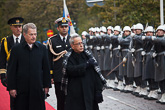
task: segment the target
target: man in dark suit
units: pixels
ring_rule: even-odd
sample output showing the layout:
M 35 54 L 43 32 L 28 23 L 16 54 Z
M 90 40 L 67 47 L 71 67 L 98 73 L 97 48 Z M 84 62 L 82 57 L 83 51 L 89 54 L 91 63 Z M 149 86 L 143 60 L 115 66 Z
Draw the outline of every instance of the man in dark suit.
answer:
M 55 92 L 57 99 L 57 110 L 64 110 L 64 102 L 65 96 L 63 92 L 62 92 L 60 87 L 61 87 L 62 72 L 62 68 L 63 56 L 67 51 L 70 47 L 69 41 L 70 37 L 68 34 L 68 29 L 69 29 L 68 25 L 69 19 L 66 19 L 62 17 L 58 19 L 54 22 L 58 24 L 58 26 L 57 28 L 59 32 L 60 33 L 50 38 L 49 41 L 48 47 L 49 49 L 49 56 L 51 68 L 53 74 L 52 76 L 54 77 L 52 77 L 54 81 L 55 88 Z
M 13 34 L 14 35 L 12 35 L 8 37 L 4 37 L 1 42 L 0 58 L 0 70 L 1 82 L 6 88 L 7 86 L 7 79 L 6 75 L 7 63 L 10 56 L 10 52 L 12 47 L 16 44 L 21 42 L 24 41 L 24 38 L 22 34 L 22 27 L 24 19 L 21 17 L 15 17 L 13 18 L 12 18 L 8 20 L 8 24 L 10 25 L 10 28 Z M 14 110 L 14 100 L 11 96 L 10 98 L 10 104 L 11 110 Z
M 23 34 L 25 38 L 25 40 L 21 43 L 17 45 L 13 46 L 12 50 L 11 51 L 11 55 L 8 63 L 7 74 L 8 79 L 7 84 L 7 89 L 9 92 L 11 96 L 15 98 L 15 106 L 16 110 L 45 110 L 45 101 L 44 103 L 45 95 L 49 93 L 49 89 L 51 86 L 50 71 L 49 67 L 48 54 L 46 48 L 43 44 L 36 42 L 37 32 L 37 27 L 32 23 L 28 23 L 23 26 Z

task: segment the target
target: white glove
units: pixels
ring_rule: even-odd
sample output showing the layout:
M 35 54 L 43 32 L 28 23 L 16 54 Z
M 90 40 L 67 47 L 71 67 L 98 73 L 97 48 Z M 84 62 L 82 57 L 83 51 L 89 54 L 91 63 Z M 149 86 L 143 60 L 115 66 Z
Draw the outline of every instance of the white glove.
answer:
M 142 40 L 145 40 L 146 37 L 144 36 L 142 36 Z
M 142 56 L 146 55 L 146 53 L 147 52 L 143 51 L 141 53 Z
M 123 59 L 123 63 L 126 63 L 127 60 L 125 56 Z
M 158 55 L 154 52 L 153 54 L 152 54 L 153 59 L 154 58 Z
M 119 51 L 121 48 L 121 46 L 119 44 L 118 47 Z
M 152 40 L 156 39 L 156 36 L 152 36 L 152 38 L 151 36 Z
M 132 53 L 136 51 L 135 50 L 133 47 L 131 50 Z
M 112 50 L 112 44 L 110 44 L 109 49 Z
M 90 36 L 90 39 L 93 39 L 93 36 Z

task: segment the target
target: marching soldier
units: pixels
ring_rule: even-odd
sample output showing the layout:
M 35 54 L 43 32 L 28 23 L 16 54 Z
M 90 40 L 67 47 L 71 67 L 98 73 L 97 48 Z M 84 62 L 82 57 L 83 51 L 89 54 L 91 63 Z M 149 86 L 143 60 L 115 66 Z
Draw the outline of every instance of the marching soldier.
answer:
M 123 37 L 121 38 L 119 38 L 119 43 L 121 47 L 121 57 L 119 58 L 119 62 L 122 62 L 123 59 L 123 65 L 120 65 L 119 68 L 119 75 L 124 76 L 125 81 L 126 85 L 124 88 L 123 92 L 127 92 L 125 93 L 132 92 L 133 90 L 133 78 L 129 77 L 127 77 L 127 67 L 128 63 L 127 61 L 129 46 L 131 39 L 131 35 L 130 37 L 131 33 L 131 28 L 129 26 L 125 26 L 123 29 Z
M 143 30 L 143 25 L 141 23 L 137 23 L 139 24 L 136 24 L 135 31 L 136 29 L 136 34 L 133 38 L 133 48 L 131 50 L 134 54 L 133 53 L 134 57 L 134 61 L 133 61 L 135 66 L 134 69 L 134 80 L 137 87 L 135 91 L 134 90 L 133 95 L 140 96 L 147 96 L 148 94 L 146 86 L 147 86 L 146 83 L 146 81 L 142 81 L 142 57 L 141 53 L 143 49 L 143 43 L 142 39 L 143 33 L 142 34 Z
M 153 46 L 153 44 L 152 40 L 149 39 L 150 37 L 154 35 L 154 30 L 152 26 L 148 26 L 145 31 L 146 35 L 147 36 L 142 36 L 143 44 L 143 50 L 141 54 L 142 54 L 143 58 L 143 80 L 147 80 L 149 84 L 149 88 L 150 90 L 149 94 L 145 97 L 143 98 L 147 99 L 152 100 L 158 99 L 158 82 L 155 82 L 154 78 L 155 76 L 155 70 L 154 63 L 153 59 L 151 55 L 151 50 Z
M 58 19 L 54 22 L 59 25 L 58 26 L 57 28 L 59 32 L 59 34 L 55 35 L 49 39 L 48 47 L 49 53 L 50 64 L 51 68 L 51 72 L 53 77 L 52 78 L 54 81 L 55 88 L 55 92 L 57 99 L 57 110 L 64 110 L 64 106 L 65 98 L 64 92 L 61 89 L 62 72 L 62 67 L 63 57 L 65 53 L 66 55 L 68 48 L 69 50 L 70 46 L 69 42 L 70 36 L 68 34 L 68 29 L 69 29 L 68 25 L 69 19 L 66 19 L 62 17 Z
M 7 87 L 7 80 L 6 73 L 7 67 L 7 63 L 10 57 L 10 52 L 13 46 L 18 43 L 22 42 L 24 39 L 23 35 L 22 34 L 22 27 L 24 19 L 21 17 L 16 17 L 12 18 L 8 20 L 8 24 L 10 25 L 10 28 L 13 34 L 14 35 L 12 35 L 8 37 L 4 37 L 1 42 L 0 58 L 0 69 L 1 81 L 4 86 Z M 10 96 L 10 106 L 11 110 L 15 110 L 14 103 L 14 98 Z

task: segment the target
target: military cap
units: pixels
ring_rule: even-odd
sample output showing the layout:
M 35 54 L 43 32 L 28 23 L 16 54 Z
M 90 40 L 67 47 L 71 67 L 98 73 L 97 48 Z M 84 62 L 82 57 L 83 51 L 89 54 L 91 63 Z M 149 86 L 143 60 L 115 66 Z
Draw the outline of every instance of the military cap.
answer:
M 16 17 L 9 19 L 8 22 L 9 25 L 23 25 L 23 23 L 24 19 L 21 17 Z
M 62 18 L 59 18 L 55 21 L 56 25 L 57 23 L 59 27 L 60 25 L 63 26 L 68 26 L 68 24 L 70 21 L 71 20 L 67 18 L 67 19 L 64 17 L 60 17 Z

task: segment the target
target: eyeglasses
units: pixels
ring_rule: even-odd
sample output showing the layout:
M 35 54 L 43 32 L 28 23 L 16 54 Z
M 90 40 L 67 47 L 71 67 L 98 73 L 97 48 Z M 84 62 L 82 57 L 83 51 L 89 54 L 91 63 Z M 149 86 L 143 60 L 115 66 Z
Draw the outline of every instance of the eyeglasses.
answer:
M 83 42 L 78 42 L 80 43 L 72 44 L 75 45 L 83 45 Z

